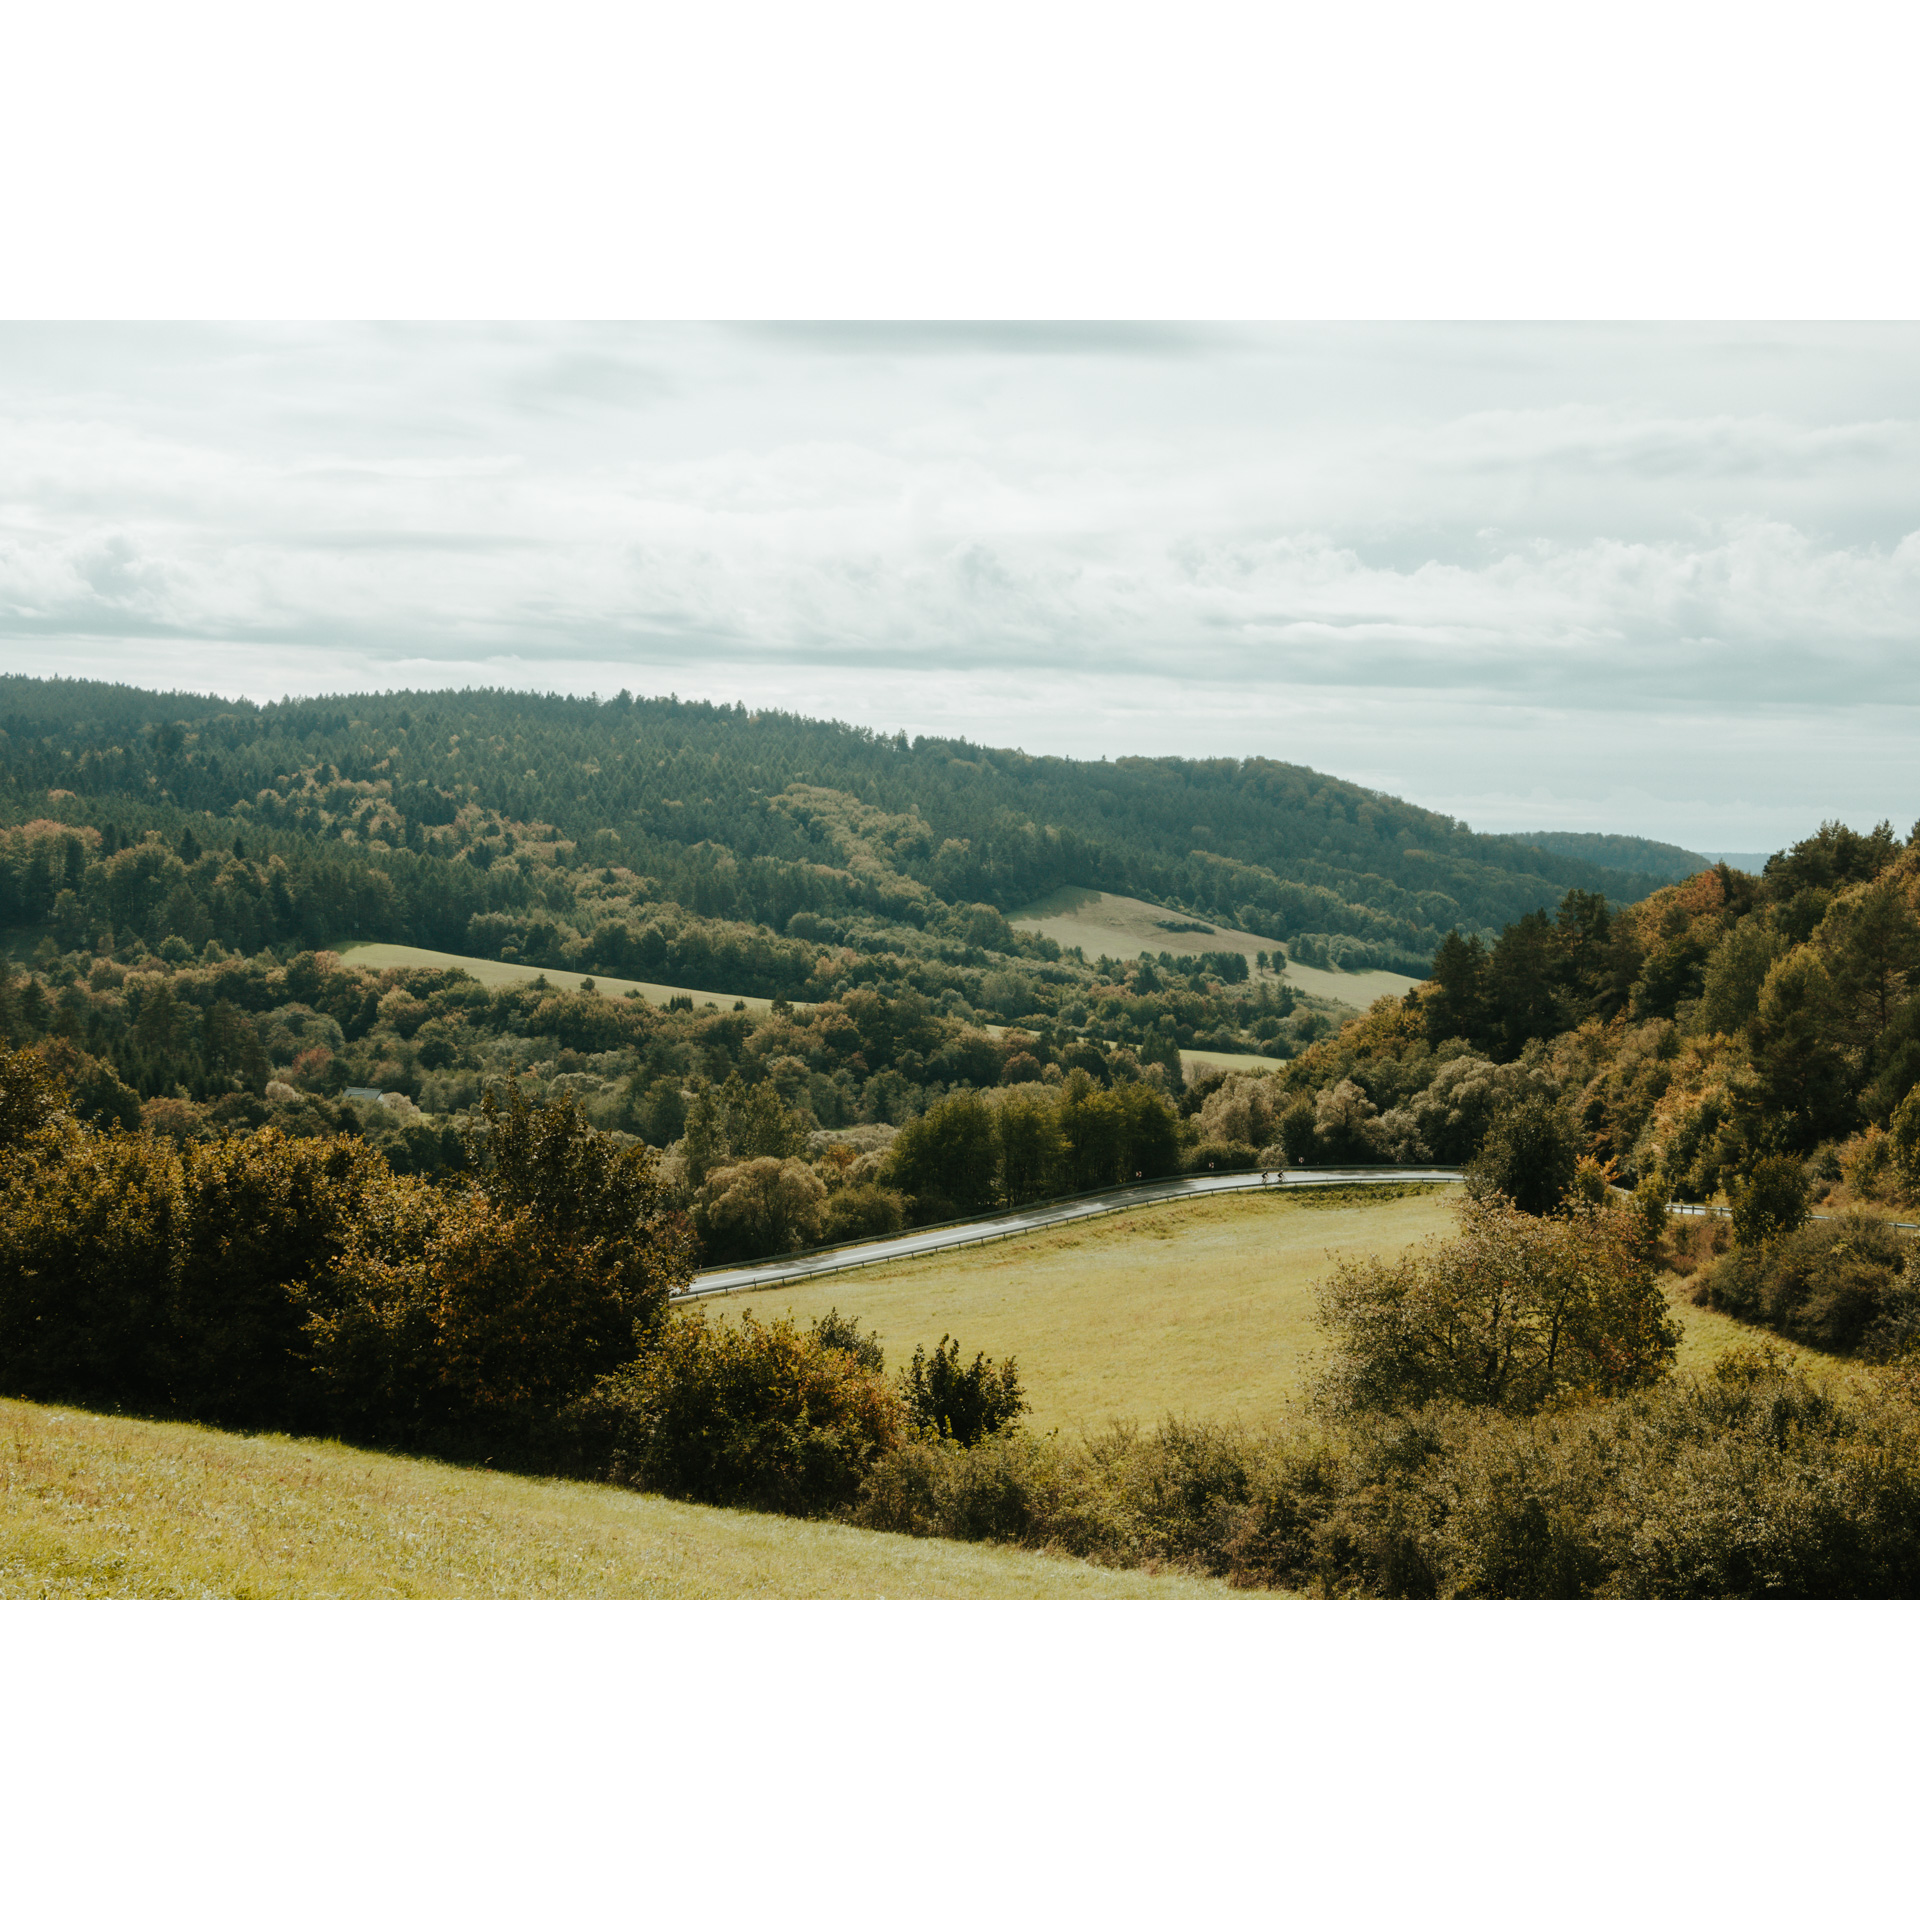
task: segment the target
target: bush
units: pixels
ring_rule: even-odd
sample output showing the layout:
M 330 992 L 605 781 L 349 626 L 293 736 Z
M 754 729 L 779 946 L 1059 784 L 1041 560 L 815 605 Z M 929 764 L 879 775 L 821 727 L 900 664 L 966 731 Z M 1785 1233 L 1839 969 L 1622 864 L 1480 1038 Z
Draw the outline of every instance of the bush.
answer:
M 829 1198 L 821 1224 L 820 1237 L 823 1244 L 886 1236 L 902 1231 L 907 1221 L 903 1196 L 870 1183 L 860 1183 L 837 1190 Z
M 861 1333 L 858 1317 L 845 1318 L 834 1308 L 812 1323 L 809 1330 L 812 1338 L 822 1347 L 849 1353 L 866 1371 L 878 1374 L 884 1372 L 884 1352 L 879 1336 L 871 1331 Z
M 788 1319 L 762 1326 L 748 1312 L 737 1325 L 689 1313 L 675 1317 L 639 1358 L 577 1402 L 570 1418 L 587 1458 L 616 1480 L 675 1496 L 799 1515 L 834 1510 L 853 1501 L 872 1462 L 898 1446 L 906 1434 L 906 1413 L 897 1390 L 843 1347 L 796 1330 Z
M 1573 1184 L 1581 1145 L 1572 1122 L 1555 1104 L 1537 1097 L 1501 1113 L 1494 1120 L 1481 1147 L 1468 1168 L 1469 1179 L 1476 1191 L 1501 1194 L 1522 1212 L 1544 1217 L 1558 1207 Z
M 1791 1337 L 1831 1351 L 1887 1358 L 1902 1351 L 1920 1329 L 1920 1288 L 1911 1277 L 1906 1249 L 1890 1223 L 1862 1213 L 1813 1221 L 1754 1246 L 1738 1246 L 1713 1264 L 1704 1276 L 1707 1302 L 1724 1312 L 1777 1329 Z
M 1181 1153 L 1179 1165 L 1181 1173 L 1189 1176 L 1255 1170 L 1263 1164 L 1264 1156 L 1262 1151 L 1245 1142 L 1204 1139 Z
M 1321 1290 L 1318 1323 L 1332 1338 L 1332 1354 L 1316 1391 L 1330 1408 L 1341 1415 L 1402 1412 L 1438 1398 L 1523 1412 L 1579 1390 L 1609 1396 L 1652 1381 L 1669 1369 L 1679 1336 L 1629 1223 L 1616 1211 L 1537 1218 L 1502 1200 L 1468 1197 L 1461 1202 L 1462 1231 L 1451 1241 L 1431 1240 L 1390 1266 L 1377 1257 L 1341 1261 Z
M 1806 1223 L 1810 1212 L 1807 1178 L 1801 1163 L 1791 1156 L 1777 1154 L 1760 1157 L 1745 1177 L 1734 1182 L 1730 1210 L 1736 1243 L 1742 1248 L 1758 1248 L 1783 1235 L 1790 1235 Z
M 1083 1459 L 1052 1437 L 1041 1438 L 1016 1430 L 993 1434 L 972 1448 L 926 1439 L 913 1440 L 877 1459 L 863 1484 L 859 1503 L 848 1517 L 864 1527 L 919 1536 L 1049 1547 L 1104 1558 L 1124 1557 L 1124 1547 Z
M 1019 1388 L 1017 1364 L 1011 1357 L 997 1367 L 980 1352 L 970 1364 L 961 1365 L 959 1344 L 944 1334 L 930 1357 L 922 1347 L 917 1347 L 902 1382 L 904 1397 L 915 1426 L 923 1432 L 965 1448 L 998 1431 L 1016 1426 L 1026 1407 L 1024 1392 Z
M 821 1238 L 827 1211 L 827 1189 L 817 1176 L 802 1160 L 762 1157 L 717 1168 L 710 1172 L 694 1204 L 694 1218 L 707 1259 L 714 1263 L 781 1257 Z

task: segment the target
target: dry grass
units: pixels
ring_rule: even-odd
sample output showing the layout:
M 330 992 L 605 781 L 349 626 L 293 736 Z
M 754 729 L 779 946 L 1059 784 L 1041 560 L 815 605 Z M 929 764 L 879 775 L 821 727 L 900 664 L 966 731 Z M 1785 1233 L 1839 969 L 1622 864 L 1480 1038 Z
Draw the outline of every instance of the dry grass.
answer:
M 602 975 L 588 975 L 563 969 L 475 958 L 396 944 L 347 941 L 333 949 L 352 965 L 378 970 L 393 968 L 458 968 L 491 988 L 525 984 L 542 977 L 558 989 L 577 990 L 588 977 L 594 979 L 596 991 L 618 998 L 631 992 L 653 1005 L 664 1007 L 674 995 L 691 995 L 697 1007 L 711 1004 L 725 1011 L 741 1000 L 749 1011 L 767 1013 L 773 1004 L 769 998 L 676 987 Z
M 881 1334 L 892 1367 L 951 1332 L 966 1351 L 1018 1356 L 1034 1425 L 1070 1433 L 1095 1432 L 1113 1417 L 1151 1424 L 1166 1414 L 1261 1423 L 1284 1417 L 1304 1386 L 1319 1337 L 1313 1323 L 1315 1291 L 1333 1256 L 1376 1254 L 1390 1258 L 1427 1236 L 1454 1231 L 1453 1189 L 1408 1197 L 1375 1188 L 1287 1195 L 1253 1192 L 1194 1200 L 763 1294 L 715 1300 L 699 1309 L 716 1315 L 751 1310 L 764 1319 L 790 1312 L 803 1325 L 835 1308 Z M 1853 1366 L 1691 1303 L 1691 1280 L 1668 1274 L 1662 1281 L 1682 1336 L 1676 1363 L 1685 1371 L 1706 1371 L 1729 1346 L 1745 1342 L 1794 1353 L 1816 1378 Z
M 871 1533 L 843 1526 L 703 1508 L 586 1484 L 529 1479 L 366 1452 L 332 1442 L 249 1436 L 0 1399 L 0 1597 L 555 1598 L 1233 1598 L 1217 1581 L 1099 1569 L 1075 1560 L 1025 1551 Z

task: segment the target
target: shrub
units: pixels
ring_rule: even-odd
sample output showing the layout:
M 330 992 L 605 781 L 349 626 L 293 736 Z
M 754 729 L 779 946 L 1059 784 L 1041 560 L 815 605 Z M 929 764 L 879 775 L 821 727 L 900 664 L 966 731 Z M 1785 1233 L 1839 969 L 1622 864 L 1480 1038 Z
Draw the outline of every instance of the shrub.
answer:
M 989 1434 L 1016 1426 L 1026 1409 L 1025 1392 L 1019 1387 L 1017 1364 L 1011 1357 L 997 1367 L 981 1353 L 963 1367 L 958 1343 L 944 1334 L 930 1357 L 923 1347 L 917 1347 L 902 1380 L 904 1399 L 917 1429 L 965 1448 L 974 1445 Z
M 1204 1139 L 1182 1152 L 1179 1163 L 1180 1171 L 1187 1176 L 1255 1170 L 1262 1165 L 1265 1155 L 1249 1143 L 1211 1139 Z
M 844 1318 L 836 1308 L 812 1323 L 809 1330 L 812 1337 L 821 1347 L 849 1353 L 867 1372 L 884 1373 L 884 1352 L 879 1336 L 871 1331 L 861 1333 L 858 1317 Z
M 1124 1557 L 1124 1548 L 1083 1459 L 1055 1439 L 1015 1430 L 996 1433 L 970 1448 L 922 1437 L 877 1458 L 862 1487 L 859 1502 L 849 1516 L 857 1525 L 920 1536 L 1050 1547 L 1084 1555 Z
M 1334 1344 L 1317 1392 L 1340 1414 L 1404 1411 L 1436 1398 L 1513 1410 L 1529 1410 L 1578 1389 L 1611 1395 L 1656 1379 L 1670 1366 L 1679 1335 L 1627 1221 L 1617 1212 L 1535 1217 L 1500 1199 L 1468 1197 L 1461 1202 L 1462 1231 L 1454 1241 L 1435 1241 L 1389 1265 L 1377 1257 L 1342 1261 L 1321 1290 L 1318 1321 Z
M 1574 1181 L 1579 1151 L 1578 1139 L 1572 1122 L 1559 1108 L 1544 1098 L 1533 1098 L 1496 1116 L 1467 1173 L 1477 1191 L 1501 1194 L 1522 1212 L 1544 1217 L 1558 1207 Z
M 1800 1162 L 1789 1155 L 1773 1154 L 1759 1158 L 1745 1177 L 1734 1182 L 1730 1210 L 1736 1244 L 1744 1248 L 1757 1248 L 1780 1236 L 1791 1234 L 1806 1222 L 1810 1213 L 1807 1177 Z
M 821 1236 L 827 1212 L 827 1190 L 816 1174 L 801 1160 L 762 1157 L 713 1169 L 694 1202 L 694 1218 L 706 1257 L 716 1263 L 783 1256 Z
M 1704 1276 L 1707 1302 L 1724 1312 L 1779 1329 L 1791 1337 L 1833 1352 L 1863 1352 L 1881 1359 L 1901 1351 L 1920 1328 L 1920 1291 L 1911 1276 L 1905 1248 L 1890 1223 L 1862 1213 L 1812 1221 L 1755 1245 L 1739 1246 L 1714 1263 Z
M 576 1405 L 571 1418 L 587 1454 L 615 1479 L 693 1500 L 740 1504 L 791 1514 L 819 1513 L 852 1502 L 871 1463 L 902 1443 L 907 1416 L 898 1391 L 845 1349 L 796 1330 L 788 1319 L 762 1326 L 747 1313 L 737 1325 L 690 1313 L 675 1317 L 637 1360 L 600 1384 Z
M 820 1241 L 828 1244 L 900 1233 L 907 1221 L 903 1196 L 870 1183 L 861 1183 L 841 1188 L 829 1197 L 820 1228 Z

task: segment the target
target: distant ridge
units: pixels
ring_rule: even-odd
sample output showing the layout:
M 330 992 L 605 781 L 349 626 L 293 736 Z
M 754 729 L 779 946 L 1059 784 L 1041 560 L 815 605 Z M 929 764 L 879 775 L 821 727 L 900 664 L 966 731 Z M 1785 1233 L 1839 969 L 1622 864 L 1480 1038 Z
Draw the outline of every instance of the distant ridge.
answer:
M 1676 845 L 1633 836 L 1593 833 L 1550 831 L 1505 836 L 1517 844 L 1568 857 L 1577 858 L 1618 872 L 1645 875 L 1667 884 L 1679 880 L 1714 864 L 1720 856 L 1700 854 Z M 1753 856 L 1726 856 L 1730 864 L 1738 866 Z M 1757 856 L 1762 866 L 1766 856 Z
M 605 920 L 632 932 L 669 903 L 702 921 L 861 956 L 914 944 L 986 953 L 966 935 L 972 907 L 1017 913 L 1067 887 L 1148 902 L 1163 917 L 1233 927 L 1264 942 L 1314 943 L 1296 959 L 1346 973 L 1423 974 L 1437 945 L 1455 929 L 1484 937 L 1579 888 L 1625 906 L 1707 864 L 1687 850 L 1617 835 L 1481 835 L 1455 819 L 1299 765 L 1265 758 L 1076 760 L 930 735 L 909 738 L 788 713 L 622 693 L 609 700 L 472 688 L 341 695 L 270 703 L 0 674 L 0 828 L 33 823 L 57 804 L 61 823 L 206 850 L 233 837 L 317 874 L 311 941 L 354 936 L 485 958 L 558 962 L 552 943 Z M 559 872 L 642 876 L 646 912 L 588 910 Z M 594 955 L 598 970 L 650 980 L 652 962 L 607 949 Z M 773 994 L 780 982 L 743 964 L 736 989 Z

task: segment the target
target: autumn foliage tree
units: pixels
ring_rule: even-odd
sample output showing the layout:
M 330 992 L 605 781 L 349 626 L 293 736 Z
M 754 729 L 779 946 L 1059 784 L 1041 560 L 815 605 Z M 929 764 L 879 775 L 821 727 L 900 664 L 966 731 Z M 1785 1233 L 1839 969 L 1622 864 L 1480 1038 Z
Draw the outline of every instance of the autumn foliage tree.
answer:
M 1377 1256 L 1342 1261 L 1321 1291 L 1317 1320 L 1332 1346 L 1318 1389 L 1329 1408 L 1342 1415 L 1403 1412 L 1436 1399 L 1525 1413 L 1572 1393 L 1613 1395 L 1653 1382 L 1668 1370 L 1679 1336 L 1632 1225 L 1620 1211 L 1579 1210 L 1544 1218 L 1529 1215 L 1498 1196 L 1462 1199 L 1460 1233 L 1388 1263 Z

